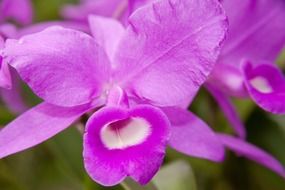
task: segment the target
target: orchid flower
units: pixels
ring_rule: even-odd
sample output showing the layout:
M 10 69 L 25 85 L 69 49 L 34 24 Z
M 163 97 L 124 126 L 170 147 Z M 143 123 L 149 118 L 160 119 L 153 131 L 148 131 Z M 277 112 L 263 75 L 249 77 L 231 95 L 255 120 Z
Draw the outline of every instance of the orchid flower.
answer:
M 241 140 L 225 135 L 218 136 L 202 121 L 197 116 L 180 107 L 192 101 L 199 88 L 203 84 L 213 68 L 227 29 L 226 17 L 218 1 L 214 0 L 201 1 L 195 0 L 160 0 L 137 9 L 129 18 L 129 24 L 126 29 L 116 20 L 95 16 L 90 16 L 89 21 L 93 37 L 75 30 L 58 27 L 51 27 L 41 32 L 25 36 L 17 40 L 7 40 L 3 52 L 3 58 L 5 63 L 9 64 L 17 70 L 22 78 L 44 102 L 21 115 L 0 131 L 0 159 L 36 145 L 48 139 L 68 127 L 82 115 L 87 113 L 92 115 L 88 120 L 85 128 L 83 146 L 84 165 L 91 178 L 103 185 L 110 186 L 120 183 L 127 175 L 142 184 L 148 183 L 161 166 L 165 153 L 166 144 L 185 154 L 215 161 L 223 161 L 224 153 L 224 145 L 264 165 L 283 176 L 285 172 L 283 166 L 268 154 Z
M 230 102 L 228 96 L 243 97 L 249 97 L 258 105 L 265 110 L 277 114 L 285 114 L 284 77 L 273 63 L 283 48 L 285 43 L 285 25 L 284 21 L 285 15 L 285 2 L 282 0 L 258 0 L 254 1 L 248 0 L 241 1 L 235 0 L 223 0 L 222 3 L 228 16 L 229 22 L 229 34 L 216 65 L 208 81 L 206 86 L 217 100 L 221 107 L 232 124 L 237 134 L 241 137 L 245 137 L 245 129 L 236 112 Z
M 4 49 L 4 60 L 17 70 L 22 78 L 44 102 L 28 111 L 6 126 L 0 133 L 0 157 L 4 157 L 35 145 L 51 137 L 66 128 L 83 114 L 101 108 L 90 117 L 86 125 L 84 137 L 84 161 L 86 170 L 94 180 L 104 185 L 113 185 L 118 183 L 128 176 L 143 184 L 147 183 L 153 176 L 159 168 L 163 160 L 167 143 L 181 151 L 193 156 L 205 158 L 216 161 L 222 160 L 225 151 L 222 144 L 210 128 L 197 125 L 190 128 L 187 124 L 191 121 L 201 121 L 190 113 L 183 109 L 174 109 L 180 112 L 185 112 L 189 115 L 175 125 L 171 125 L 168 116 L 162 107 L 172 108 L 190 101 L 211 71 L 218 55 L 221 43 L 224 38 L 227 26 L 226 18 L 220 4 L 214 0 L 206 1 L 202 3 L 197 1 L 163 1 L 153 3 L 135 11 L 129 19 L 130 24 L 126 29 L 118 22 L 112 19 L 93 16 L 89 19 L 93 37 L 78 31 L 57 27 L 52 27 L 41 32 L 25 36 L 18 40 L 7 40 Z M 189 139 L 184 147 L 175 138 L 169 139 L 170 131 L 185 134 Z

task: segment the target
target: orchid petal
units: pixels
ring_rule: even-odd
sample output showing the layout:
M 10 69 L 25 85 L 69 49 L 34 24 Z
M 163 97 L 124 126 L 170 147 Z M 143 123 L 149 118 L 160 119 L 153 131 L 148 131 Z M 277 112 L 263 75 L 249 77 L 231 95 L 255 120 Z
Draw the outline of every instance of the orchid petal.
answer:
M 23 99 L 21 95 L 21 91 L 20 81 L 18 76 L 15 70 L 12 69 L 11 71 L 12 83 L 12 87 L 9 89 L 0 89 L 0 93 L 2 101 L 3 101 L 10 111 L 16 114 L 19 114 L 27 110 L 28 108 Z
M 282 72 L 275 65 L 267 63 L 262 63 L 254 65 L 250 62 L 246 62 L 242 65 L 245 80 L 245 84 L 247 88 L 249 94 L 254 101 L 262 108 L 267 111 L 277 114 L 285 114 L 285 78 Z
M 11 89 L 12 87 L 11 75 L 10 72 L 9 67 L 3 60 L 2 56 L 0 54 L 0 88 Z
M 285 178 L 285 170 L 283 166 L 272 156 L 268 153 L 253 145 L 246 142 L 246 141 L 228 135 L 222 134 L 218 134 L 219 137 L 225 146 L 236 153 L 237 155 L 242 156 L 243 156 L 260 164 L 272 170 Z
M 4 46 L 4 39 L 0 34 L 0 51 Z
M 170 125 L 164 113 L 157 108 L 147 105 L 140 105 L 129 110 L 118 107 L 105 107 L 98 111 L 88 120 L 84 137 L 84 152 L 83 152 L 85 167 L 92 179 L 101 184 L 107 186 L 118 184 L 128 175 L 141 184 L 145 184 L 150 181 L 161 165 L 164 157 L 166 145 L 169 135 L 168 129 Z M 124 147 L 122 143 L 126 144 L 125 135 L 120 135 L 122 140 L 116 144 L 113 143 L 108 145 L 103 139 L 102 132 L 109 125 L 121 122 L 122 123 L 130 118 L 143 120 L 145 124 L 139 124 L 131 126 L 131 128 L 137 127 L 137 130 L 132 129 L 129 138 L 139 137 L 136 133 L 141 131 L 140 136 L 144 138 L 135 144 Z M 139 130 L 138 126 L 144 126 L 148 128 L 147 132 Z M 120 126 L 119 130 L 124 128 Z M 114 138 L 109 139 L 114 141 Z
M 42 22 L 31 25 L 27 27 L 22 28 L 17 31 L 16 36 L 17 37 L 19 38 L 25 35 L 26 35 L 43 31 L 45 29 L 52 26 L 60 26 L 66 28 L 77 30 L 87 33 L 90 33 L 90 29 L 89 29 L 88 25 L 80 22 L 66 21 L 50 21 L 46 22 Z
M 110 67 L 108 59 L 104 52 L 91 37 L 84 33 L 74 30 L 57 27 L 51 27 L 41 32 L 25 36 L 18 40 L 7 40 L 4 52 L 4 57 L 10 65 L 16 69 L 22 78 L 32 89 L 37 95 L 49 103 L 61 106 L 73 106 L 80 105 L 92 102 L 102 94 L 104 83 L 109 81 L 109 71 Z
M 73 107 L 67 108 L 55 106 L 47 103 L 42 103 L 37 106 L 24 113 L 10 123 L 0 131 L 0 158 L 2 158 L 34 146 L 50 138 L 63 130 L 69 126 L 78 118 L 84 113 L 90 109 L 90 106 L 85 105 L 83 106 Z
M 30 0 L 3 0 L 0 4 L 0 22 L 2 16 L 2 19 L 6 19 L 10 18 L 14 19 L 20 23 L 21 24 L 30 24 L 32 21 L 33 13 L 32 8 L 32 4 Z
M 200 1 L 194 0 L 188 1 L 170 0 L 164 1 L 156 1 L 138 9 L 130 16 L 127 31 L 120 42 L 115 58 L 115 79 L 120 85 L 128 87 L 130 91 L 143 99 L 151 100 L 153 104 L 166 106 L 169 105 L 179 105 L 189 101 L 194 97 L 200 86 L 206 79 L 213 67 L 219 52 L 221 43 L 225 36 L 227 25 L 226 18 L 224 13 L 217 1 L 212 0 Z
M 222 144 L 219 139 L 211 128 L 199 118 L 192 113 L 186 110 L 172 107 L 163 108 L 163 112 L 164 111 L 168 117 L 172 125 L 171 130 L 171 136 L 169 142 L 170 146 L 176 150 L 185 154 L 214 161 L 222 161 L 224 157 L 224 148 Z
M 236 67 L 236 65 L 218 63 L 217 64 L 214 68 L 207 82 L 210 85 L 220 89 L 224 94 L 241 98 L 249 97 L 246 89 L 244 85 L 244 79 L 240 70 L 240 68 Z
M 128 0 L 129 7 L 130 13 L 134 12 L 136 9 L 146 4 L 155 1 L 153 0 Z
M 234 106 L 230 100 L 228 96 L 227 96 L 217 88 L 211 85 L 207 85 L 207 88 L 209 92 L 210 92 L 217 102 L 222 110 L 223 110 L 224 115 L 226 116 L 234 130 L 241 138 L 245 138 L 246 134 L 246 130 Z
M 98 44 L 102 46 L 106 52 L 108 56 L 111 61 L 112 62 L 115 51 L 120 40 L 125 30 L 121 23 L 114 19 L 106 18 L 98 16 L 92 15 L 90 16 L 89 17 L 89 23 L 92 34 Z
M 4 40 L 0 34 L 0 88 L 3 88 L 10 89 L 12 85 L 10 72 L 9 69 L 8 65 L 4 62 L 2 55 L 2 50 L 4 46 Z
M 1 24 L 0 27 L 0 35 L 1 35 L 5 38 L 14 38 L 17 34 L 17 29 L 15 25 L 14 24 L 6 23 L 5 24 Z
M 219 62 L 226 64 L 230 64 L 238 66 L 241 60 L 245 58 L 252 60 L 260 60 L 265 59 L 269 61 L 274 61 L 284 46 L 285 40 L 285 25 L 284 21 L 285 15 L 285 4 L 284 0 L 258 0 L 254 1 L 250 0 L 223 0 L 222 3 L 228 16 L 229 22 L 229 33 L 221 54 Z
M 268 0 L 258 0 L 254 1 L 250 0 L 221 0 L 222 3 L 228 16 L 229 22 L 229 33 L 223 47 L 217 64 L 209 80 L 212 84 L 225 89 L 225 94 L 241 97 L 247 95 L 243 87 L 242 74 L 240 71 L 240 66 L 243 60 L 247 59 L 255 61 L 266 60 L 273 62 L 277 57 L 285 43 L 285 26 L 284 22 L 285 14 L 285 2 L 282 0 L 276 0 L 272 1 Z

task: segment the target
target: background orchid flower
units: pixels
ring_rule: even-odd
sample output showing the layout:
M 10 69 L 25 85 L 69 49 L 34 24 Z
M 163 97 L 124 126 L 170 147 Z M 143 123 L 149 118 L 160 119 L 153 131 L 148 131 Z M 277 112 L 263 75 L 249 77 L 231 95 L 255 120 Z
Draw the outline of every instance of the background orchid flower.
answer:
M 89 17 L 93 37 L 78 31 L 56 27 L 49 28 L 41 32 L 25 36 L 18 40 L 7 40 L 4 49 L 4 60 L 17 70 L 22 78 L 44 102 L 23 114 L 0 131 L 0 158 L 4 157 L 33 146 L 51 137 L 66 128 L 83 114 L 105 106 L 93 114 L 86 124 L 84 139 L 84 157 L 85 167 L 90 176 L 96 181 L 104 185 L 113 185 L 118 183 L 128 176 L 143 184 L 147 183 L 160 167 L 165 153 L 165 147 L 168 142 L 169 134 L 188 134 L 189 139 L 184 142 L 170 141 L 171 146 L 186 154 L 216 161 L 220 161 L 223 157 L 224 153 L 223 145 L 211 129 L 206 126 L 198 125 L 190 128 L 188 120 L 200 120 L 195 116 L 182 109 L 177 109 L 176 113 L 185 112 L 190 115 L 179 123 L 170 125 L 171 115 L 166 114 L 162 107 L 167 107 L 171 110 L 191 100 L 206 79 L 214 65 L 227 28 L 226 18 L 220 5 L 216 0 L 202 1 L 166 1 L 162 0 L 136 10 L 129 19 L 129 24 L 126 29 L 118 22 L 114 20 L 100 17 Z M 129 108 L 126 102 L 131 103 Z M 114 131 L 119 132 L 119 137 Z
M 284 46 L 285 42 L 285 26 L 284 22 L 285 12 L 285 3 L 281 0 L 260 0 L 254 1 L 248 0 L 242 1 L 232 0 L 228 1 L 224 0 L 222 2 L 229 19 L 229 34 L 221 53 L 216 66 L 207 83 L 207 87 L 217 100 L 223 110 L 235 129 L 236 133 L 241 137 L 245 137 L 245 130 L 237 114 L 229 101 L 227 96 L 244 97 L 250 96 L 255 103 L 265 110 L 274 113 L 281 114 L 285 113 L 284 104 L 283 81 L 278 79 L 278 84 L 272 81 L 276 79 L 271 80 L 272 73 L 278 73 L 278 78 L 282 78 L 281 74 L 273 64 Z M 265 68 L 269 69 L 268 73 L 259 71 Z M 272 63 L 264 65 L 263 62 Z M 247 77 L 250 75 L 257 78 Z

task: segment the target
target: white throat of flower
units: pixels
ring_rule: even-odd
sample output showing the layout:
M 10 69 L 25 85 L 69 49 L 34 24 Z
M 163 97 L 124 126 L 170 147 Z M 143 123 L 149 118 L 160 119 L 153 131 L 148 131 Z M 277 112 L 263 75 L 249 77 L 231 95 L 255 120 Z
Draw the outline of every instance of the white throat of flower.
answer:
M 266 93 L 267 94 L 272 92 L 273 90 L 271 86 L 270 85 L 270 84 L 266 78 L 259 76 L 256 77 L 250 80 L 250 83 L 253 87 L 254 88 L 258 91 L 262 93 Z
M 110 123 L 112 124 L 107 124 L 101 129 L 100 133 L 100 137 L 104 145 L 109 149 L 124 149 L 128 147 L 137 145 L 143 143 L 149 135 L 150 135 L 151 131 L 150 125 L 145 119 L 137 117 L 133 117 L 123 121 L 117 121 L 121 123 L 117 124 L 116 123 L 118 122 Z

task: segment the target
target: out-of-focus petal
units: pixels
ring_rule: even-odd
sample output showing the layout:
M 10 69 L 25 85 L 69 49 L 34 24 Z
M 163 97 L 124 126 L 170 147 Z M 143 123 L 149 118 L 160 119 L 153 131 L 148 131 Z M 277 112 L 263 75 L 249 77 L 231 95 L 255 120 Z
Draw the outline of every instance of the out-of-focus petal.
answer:
M 129 18 L 129 25 L 126 33 L 120 42 L 115 58 L 115 80 L 127 88 L 142 99 L 150 100 L 157 105 L 180 105 L 193 98 L 200 86 L 206 79 L 213 67 L 220 49 L 220 45 L 224 38 L 226 32 L 227 24 L 225 15 L 219 3 L 214 0 L 199 1 L 195 0 L 188 1 L 172 0 L 156 1 L 136 10 Z
M 32 4 L 30 0 L 2 0 L 2 2 L 0 2 L 0 21 L 6 19 L 13 19 L 20 23 L 24 25 L 29 24 L 32 22 L 33 16 Z
M 47 102 L 61 106 L 73 106 L 85 104 L 91 102 L 100 96 L 104 87 L 104 83 L 109 81 L 109 71 L 110 67 L 108 59 L 103 49 L 87 34 L 74 30 L 57 27 L 51 27 L 41 32 L 25 36 L 17 40 L 7 40 L 4 50 L 4 57 L 7 62 L 17 70 L 21 77 L 32 89 L 36 94 Z
M 221 52 L 218 62 L 217 67 L 215 67 L 209 81 L 213 84 L 226 89 L 225 91 L 228 95 L 241 96 L 247 95 L 242 90 L 242 75 L 240 71 L 240 66 L 244 59 L 248 59 L 257 63 L 261 60 L 265 60 L 273 62 L 277 57 L 285 43 L 285 24 L 284 20 L 285 16 L 285 0 L 242 0 L 244 1 L 236 0 L 222 0 L 222 3 L 228 16 L 229 22 L 229 33 Z M 226 67 L 222 65 L 228 65 Z
M 0 35 L 0 51 L 4 46 L 4 39 L 2 35 Z
M 15 77 L 16 73 L 12 69 L 12 73 L 10 73 L 10 70 L 8 66 L 4 61 L 3 63 L 3 59 L 1 55 L 3 53 L 2 50 L 4 46 L 4 38 L 1 37 L 1 34 L 0 37 L 0 85 L 3 89 L 0 88 L 0 93 L 2 100 L 6 105 L 9 109 L 11 111 L 15 113 L 20 113 L 26 110 L 27 108 L 24 103 L 20 95 L 19 89 L 19 85 L 18 81 Z
M 90 106 L 84 105 L 85 106 L 71 107 L 67 108 L 55 106 L 47 103 L 42 103 L 37 106 L 24 113 L 17 118 L 2 129 L 0 131 L 0 158 L 2 158 L 34 146 L 50 138 L 63 130 L 73 123 L 77 118 L 90 109 Z
M 192 113 L 186 110 L 181 109 L 179 108 L 169 107 L 167 108 L 163 108 L 163 112 L 164 111 L 168 117 L 171 123 L 171 136 L 169 142 L 170 146 L 176 150 L 183 153 L 188 155 L 202 158 L 214 161 L 222 161 L 224 157 L 224 148 L 222 144 L 219 139 L 209 126 L 196 116 Z
M 88 1 L 83 1 L 78 5 L 66 5 L 62 10 L 62 14 L 65 18 L 74 20 L 83 21 L 87 21 L 89 15 L 93 14 L 102 16 L 111 17 L 115 17 L 117 18 L 124 14 L 124 13 L 127 9 L 127 0 L 86 0 Z
M 226 95 L 217 88 L 213 86 L 208 84 L 206 87 L 208 90 L 210 92 L 217 102 L 222 110 L 224 114 L 229 121 L 234 130 L 241 138 L 245 138 L 246 136 L 246 131 L 245 127 L 242 122 L 234 106 L 231 102 L 228 96 Z
M 130 13 L 134 12 L 136 9 L 142 6 L 147 4 L 148 3 L 155 1 L 153 0 L 128 0 L 129 8 Z
M 258 105 L 265 110 L 277 114 L 285 114 L 285 78 L 281 71 L 274 65 L 269 63 L 265 63 L 259 62 L 261 63 L 255 65 L 248 61 L 242 65 L 245 83 L 247 88 L 248 92 L 251 97 L 256 103 Z
M 153 106 L 145 105 L 141 105 L 129 110 L 118 107 L 105 107 L 98 111 L 91 117 L 87 123 L 86 132 L 84 136 L 84 159 L 85 167 L 92 179 L 101 184 L 108 186 L 114 185 L 119 183 L 127 176 L 129 176 L 141 184 L 145 184 L 148 183 L 157 171 L 162 163 L 164 157 L 166 145 L 169 135 L 169 126 L 170 124 L 163 112 Z M 116 138 L 109 138 L 110 144 L 106 143 L 105 138 L 106 127 L 117 126 L 116 131 L 119 133 L 120 141 L 116 143 L 112 141 Z M 136 120 L 137 124 L 128 126 Z M 114 130 L 114 127 L 108 131 Z M 141 139 L 137 139 L 140 137 L 144 137 Z
M 3 60 L 3 58 L 0 54 L 0 88 L 11 89 L 12 85 L 11 76 L 10 72 L 9 67 Z
M 112 64 L 112 62 L 114 54 L 117 49 L 118 44 L 125 30 L 121 23 L 118 21 L 114 19 L 106 18 L 98 16 L 92 15 L 90 16 L 89 17 L 89 23 L 92 34 L 98 44 L 102 46 L 105 50 Z
M 9 66 L 5 63 L 3 59 L 3 55 L 1 54 L 3 54 L 2 50 L 4 46 L 4 39 L 0 34 L 0 88 L 3 88 L 10 89 L 12 85 L 10 72 L 9 70 Z
M 221 53 L 221 56 L 219 62 L 239 66 L 241 59 L 246 58 L 252 60 L 260 60 L 264 59 L 270 61 L 274 61 L 284 46 L 285 42 L 285 24 L 284 20 L 285 16 L 285 0 L 245 0 L 241 1 L 239 0 L 223 0 L 222 3 L 228 16 L 229 22 L 229 34 Z
M 23 99 L 21 95 L 21 91 L 20 80 L 15 70 L 11 69 L 10 72 L 11 70 L 12 85 L 11 89 L 0 89 L 0 95 L 2 100 L 5 104 L 9 110 L 15 114 L 19 114 L 27 110 L 28 108 Z
M 17 33 L 17 29 L 15 25 L 14 24 L 6 23 L 4 24 L 0 24 L 0 35 L 5 38 L 13 38 L 15 37 Z
M 244 79 L 241 72 L 240 68 L 235 65 L 227 64 L 217 63 L 209 77 L 207 81 L 207 83 L 218 88 L 222 91 L 227 95 L 232 96 L 243 98 L 248 97 L 248 94 L 246 89 L 244 85 Z
M 260 164 L 272 170 L 280 175 L 285 178 L 285 170 L 284 168 L 279 161 L 276 160 L 273 156 L 257 147 L 244 141 L 244 140 L 227 135 L 223 134 L 218 134 L 219 137 L 223 144 L 238 155 L 243 156 Z

